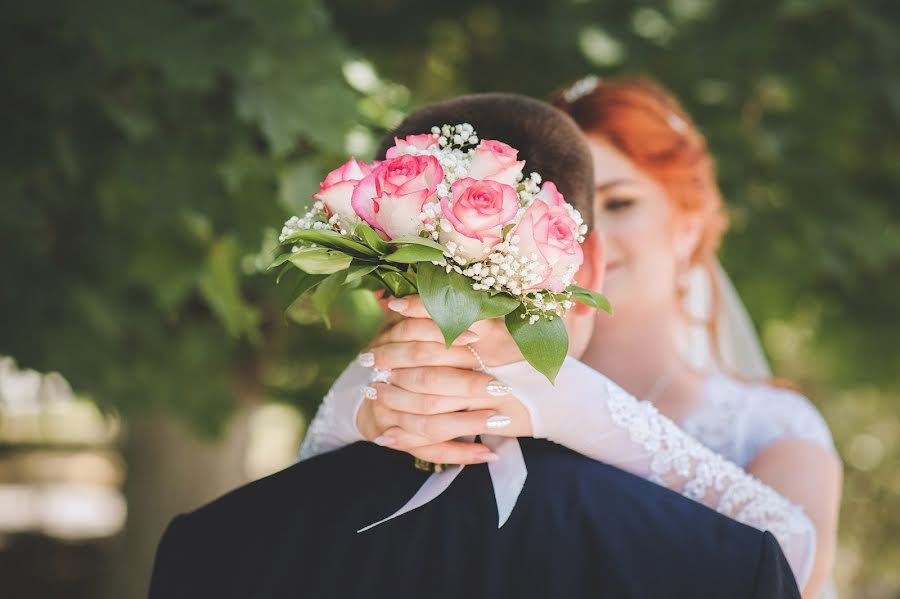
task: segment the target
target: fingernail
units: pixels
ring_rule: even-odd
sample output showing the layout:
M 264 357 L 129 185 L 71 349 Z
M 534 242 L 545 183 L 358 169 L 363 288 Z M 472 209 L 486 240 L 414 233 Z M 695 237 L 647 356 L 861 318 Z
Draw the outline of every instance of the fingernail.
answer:
M 368 386 L 362 386 L 362 392 L 364 397 L 369 400 L 377 400 L 377 391 L 374 387 Z
M 499 429 L 507 427 L 511 424 L 511 418 L 507 416 L 503 415 L 494 415 L 489 418 L 486 423 L 488 429 Z
M 488 394 L 494 396 L 500 396 L 509 394 L 511 392 L 511 388 L 505 383 L 499 380 L 495 379 L 487 383 L 486 389 Z
M 382 435 L 374 439 L 374 443 L 380 446 L 390 446 L 395 445 L 397 441 L 394 437 Z
M 372 374 L 370 378 L 370 382 L 374 382 L 389 383 L 392 371 L 388 369 L 381 369 L 373 368 Z
M 399 298 L 388 301 L 388 308 L 394 311 L 398 312 L 402 312 L 406 310 L 409 305 L 409 300 Z
M 374 353 L 370 352 L 363 352 L 358 355 L 357 360 L 358 364 L 364 367 L 370 368 L 374 367 L 375 361 L 375 357 Z
M 501 458 L 497 454 L 493 453 L 487 453 L 485 454 L 481 454 L 475 457 L 480 460 L 484 462 L 497 462 Z
M 459 335 L 458 339 L 461 343 L 466 344 L 473 343 L 477 342 L 480 338 L 477 334 L 471 331 L 466 331 Z

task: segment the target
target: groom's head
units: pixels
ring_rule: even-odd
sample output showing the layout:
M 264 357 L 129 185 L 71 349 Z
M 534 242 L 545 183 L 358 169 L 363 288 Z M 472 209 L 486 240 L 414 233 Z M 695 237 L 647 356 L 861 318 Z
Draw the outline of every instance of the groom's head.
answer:
M 394 145 L 394 138 L 430 132 L 433 126 L 452 125 L 467 123 L 472 125 L 480 139 L 498 140 L 511 146 L 519 151 L 518 158 L 526 161 L 525 174 L 537 171 L 545 181 L 553 181 L 567 201 L 581 213 L 585 223 L 592 223 L 594 185 L 591 155 L 582 132 L 570 117 L 547 103 L 517 94 L 485 93 L 462 96 L 429 105 L 414 112 L 384 138 L 376 157 L 383 158 L 388 149 Z

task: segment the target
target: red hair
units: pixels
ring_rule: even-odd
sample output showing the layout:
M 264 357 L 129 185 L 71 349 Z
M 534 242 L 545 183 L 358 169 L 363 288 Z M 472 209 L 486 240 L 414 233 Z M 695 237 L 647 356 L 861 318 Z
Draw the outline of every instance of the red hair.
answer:
M 699 241 L 690 258 L 689 266 L 700 265 L 712 276 L 719 244 L 729 222 L 715 175 L 714 161 L 707 148 L 706 140 L 674 97 L 658 84 L 646 79 L 599 80 L 587 78 L 558 90 L 551 101 L 555 106 L 571 116 L 586 134 L 601 137 L 632 161 L 638 168 L 663 188 L 679 214 L 701 215 L 703 225 Z M 714 292 L 709 320 L 706 324 L 718 359 L 716 320 L 718 300 Z

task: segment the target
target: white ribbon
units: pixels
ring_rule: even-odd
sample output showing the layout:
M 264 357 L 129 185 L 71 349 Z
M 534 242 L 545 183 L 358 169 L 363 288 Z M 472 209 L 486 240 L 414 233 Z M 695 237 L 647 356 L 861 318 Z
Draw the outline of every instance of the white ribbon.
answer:
M 500 460 L 487 464 L 494 492 L 498 515 L 498 528 L 502 527 L 508 519 L 517 501 L 527 477 L 527 470 L 519 442 L 516 438 L 491 435 L 483 435 L 480 440 L 499 456 Z M 401 508 L 389 516 L 357 531 L 359 533 L 369 530 L 383 523 L 396 518 L 428 503 L 443 493 L 463 470 L 464 466 L 454 465 L 438 473 L 432 473 L 410 500 Z M 468 437 L 459 440 L 472 442 L 475 437 Z

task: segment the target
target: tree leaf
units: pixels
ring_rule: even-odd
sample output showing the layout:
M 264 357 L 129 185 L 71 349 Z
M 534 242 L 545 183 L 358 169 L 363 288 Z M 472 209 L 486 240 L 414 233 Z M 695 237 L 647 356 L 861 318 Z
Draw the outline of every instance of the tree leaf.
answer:
M 397 263 L 415 263 L 422 262 L 439 261 L 444 259 L 443 251 L 427 246 L 410 244 L 399 247 L 397 250 L 385 256 L 386 260 Z
M 223 324 L 230 335 L 237 337 L 244 335 L 253 342 L 261 337 L 258 327 L 260 316 L 258 309 L 247 302 L 242 293 L 239 265 L 240 251 L 236 238 L 228 236 L 217 240 L 210 248 L 207 258 L 207 267 L 200 281 L 200 290 L 207 303 Z
M 568 334 L 562 319 L 556 316 L 552 321 L 545 318 L 540 318 L 534 323 L 530 325 L 527 315 L 524 319 L 525 307 L 521 307 L 505 316 L 507 328 L 526 360 L 537 370 L 546 376 L 553 383 L 566 356 L 568 349 Z
M 289 261 L 302 270 L 310 274 L 331 274 L 345 269 L 349 267 L 352 261 L 352 257 L 342 252 L 321 247 L 307 247 L 293 253 Z
M 447 273 L 444 268 L 427 262 L 418 264 L 418 289 L 426 309 L 443 333 L 447 347 L 463 332 L 467 330 L 477 319 L 481 311 L 481 304 L 485 293 L 472 289 L 472 280 L 454 271 Z
M 327 327 L 331 328 L 330 311 L 335 301 L 343 291 L 342 287 L 347 274 L 346 269 L 326 277 L 316 288 L 312 300 L 314 305 L 320 313 Z
M 378 255 L 383 255 L 389 250 L 389 244 L 381 237 L 377 231 L 365 222 L 361 222 L 356 225 L 353 232 L 359 237 Z
M 321 246 L 346 252 L 363 257 L 373 257 L 379 255 L 376 251 L 362 243 L 351 239 L 336 232 L 310 229 L 299 231 L 284 239 L 283 244 L 289 244 L 298 241 L 307 241 Z
M 612 316 L 612 308 L 608 300 L 604 295 L 597 292 L 576 286 L 572 285 L 566 289 L 572 293 L 572 299 L 584 304 L 604 311 Z
M 505 316 L 520 306 L 521 302 L 513 297 L 505 293 L 497 293 L 493 295 L 484 294 L 482 298 L 481 310 L 478 316 L 477 321 L 486 320 Z

